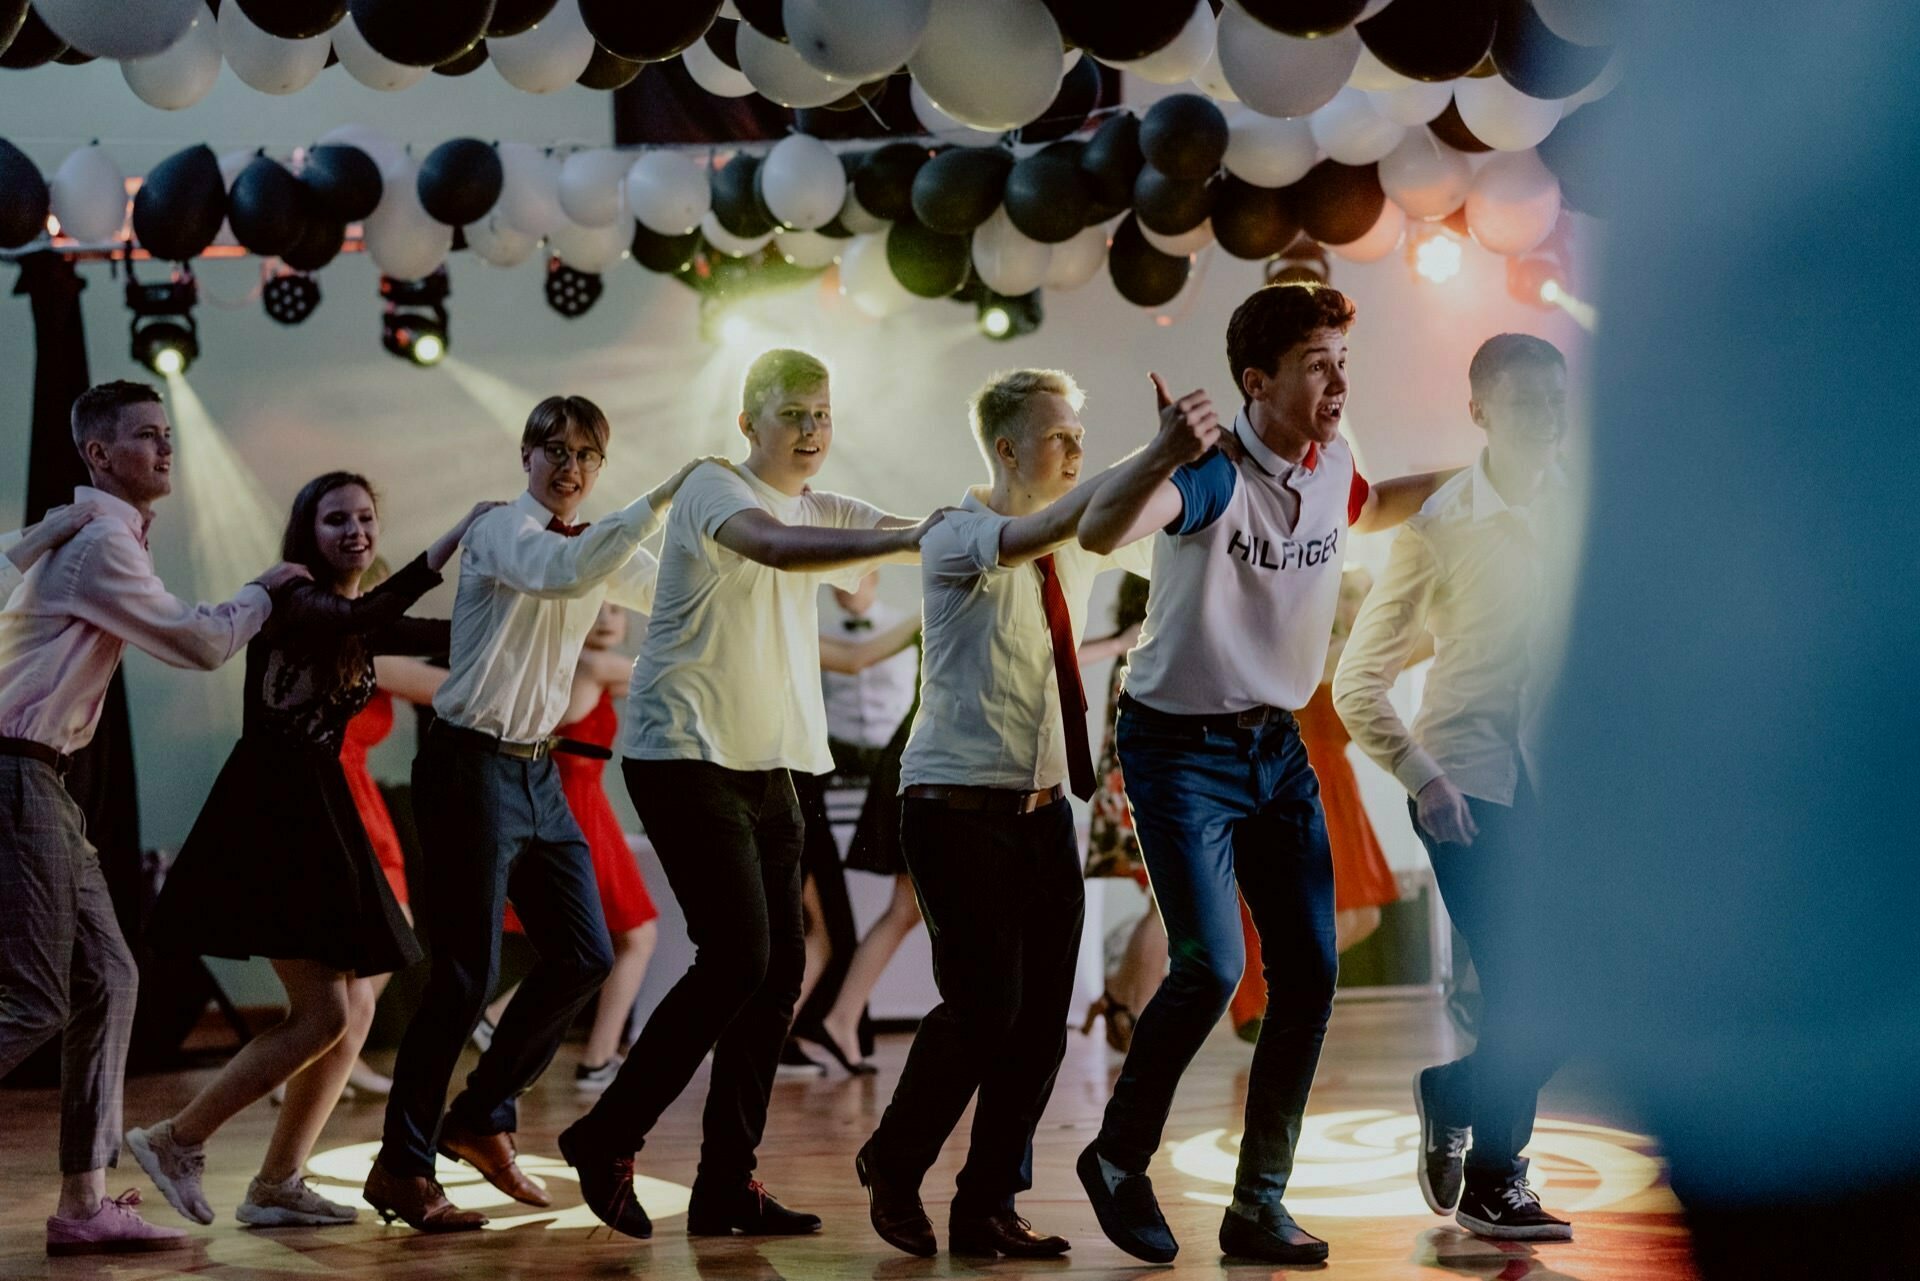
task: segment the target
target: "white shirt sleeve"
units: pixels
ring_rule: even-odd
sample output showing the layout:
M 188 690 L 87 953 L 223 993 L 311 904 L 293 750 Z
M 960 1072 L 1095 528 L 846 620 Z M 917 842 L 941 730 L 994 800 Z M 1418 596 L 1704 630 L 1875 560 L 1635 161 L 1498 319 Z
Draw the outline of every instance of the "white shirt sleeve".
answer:
M 726 521 L 743 510 L 756 509 L 764 510 L 764 506 L 749 484 L 730 469 L 714 464 L 706 464 L 695 469 L 682 484 L 674 504 L 689 517 L 693 528 L 706 538 L 712 538 Z
M 0 603 L 1 605 L 24 580 L 24 575 L 6 554 L 13 547 L 22 541 L 23 534 L 20 530 L 0 535 Z
M 651 614 L 658 580 L 659 561 L 652 553 L 642 548 L 607 580 L 607 599 L 615 604 L 646 614 Z
M 553 534 L 534 518 L 510 507 L 486 514 L 470 528 L 464 541 L 463 566 L 524 594 L 543 599 L 571 599 L 605 581 L 627 563 L 641 542 L 659 528 L 661 520 L 645 496 L 593 524 L 585 533 L 571 539 Z
M 951 578 L 973 578 L 998 567 L 1001 535 L 1011 519 L 995 513 L 966 510 L 951 511 L 927 533 L 920 546 L 924 572 Z
M 1391 772 L 1413 796 L 1444 771 L 1415 740 L 1390 702 L 1389 693 L 1424 631 L 1426 617 L 1439 581 L 1439 565 L 1428 540 L 1416 525 L 1407 525 L 1395 537 L 1385 571 L 1364 600 L 1338 666 L 1334 681 L 1334 705 L 1352 738 L 1371 759 Z
M 188 604 L 170 595 L 153 571 L 150 559 L 129 531 L 113 530 L 92 537 L 70 576 L 62 576 L 70 583 L 71 599 L 62 603 L 77 617 L 176 668 L 215 670 L 240 651 L 264 624 L 273 604 L 264 588 L 249 582 L 229 601 L 218 605 Z
M 821 492 L 814 495 L 820 502 L 821 524 L 839 528 L 864 529 L 877 529 L 888 515 L 885 511 L 862 500 L 831 492 Z M 826 583 L 849 591 L 856 590 L 867 573 L 875 567 L 875 560 L 865 560 L 823 572 L 819 577 Z
M 1150 534 L 1118 548 L 1104 558 L 1103 569 L 1111 568 L 1118 569 L 1150 579 L 1152 570 L 1154 535 Z

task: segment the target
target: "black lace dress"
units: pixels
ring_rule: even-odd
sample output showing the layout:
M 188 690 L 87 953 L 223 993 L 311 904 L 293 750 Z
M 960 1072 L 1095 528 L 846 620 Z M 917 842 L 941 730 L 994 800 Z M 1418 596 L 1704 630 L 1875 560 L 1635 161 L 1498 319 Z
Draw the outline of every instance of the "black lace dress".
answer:
M 306 581 L 278 593 L 268 623 L 247 649 L 243 730 L 168 875 L 147 930 L 157 951 L 238 958 L 256 956 L 311 959 L 363 976 L 397 971 L 421 959 L 421 951 L 396 903 L 357 812 L 338 758 L 347 725 L 375 693 L 374 655 L 444 653 L 450 633 L 447 621 L 403 617 L 410 605 L 441 581 L 422 556 L 358 599 L 349 599 Z

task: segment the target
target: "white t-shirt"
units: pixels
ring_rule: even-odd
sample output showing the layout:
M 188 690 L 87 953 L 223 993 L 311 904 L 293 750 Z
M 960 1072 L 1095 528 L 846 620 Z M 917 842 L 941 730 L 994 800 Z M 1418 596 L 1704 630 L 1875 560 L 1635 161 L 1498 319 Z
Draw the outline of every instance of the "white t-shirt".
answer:
M 622 755 L 640 760 L 701 760 L 742 772 L 783 768 L 823 774 L 831 769 L 819 666 L 817 592 L 822 581 L 853 589 L 871 565 L 863 562 L 820 573 L 775 570 L 724 548 L 713 536 L 723 523 L 743 510 L 759 508 L 788 525 L 876 529 L 886 513 L 858 499 L 815 490 L 793 498 L 768 486 L 746 469 L 707 464 L 695 469 L 682 485 L 667 523 L 650 626 L 634 671 L 622 743 Z

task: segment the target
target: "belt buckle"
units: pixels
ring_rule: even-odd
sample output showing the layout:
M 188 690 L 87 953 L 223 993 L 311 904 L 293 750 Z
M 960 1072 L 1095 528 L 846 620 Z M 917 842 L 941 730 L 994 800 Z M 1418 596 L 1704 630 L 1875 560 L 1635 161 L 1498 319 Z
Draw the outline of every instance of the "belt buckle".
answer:
M 1235 721 L 1236 728 L 1249 729 L 1262 727 L 1266 723 L 1268 716 L 1268 709 L 1262 706 L 1243 710 L 1236 714 Z

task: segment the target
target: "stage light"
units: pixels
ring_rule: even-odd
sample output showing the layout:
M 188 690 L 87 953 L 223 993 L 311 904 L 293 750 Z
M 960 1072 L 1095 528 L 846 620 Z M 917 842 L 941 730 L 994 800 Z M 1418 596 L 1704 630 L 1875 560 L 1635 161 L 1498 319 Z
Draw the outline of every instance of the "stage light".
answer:
M 185 373 L 200 354 L 195 321 L 191 313 L 197 301 L 197 286 L 190 273 L 182 272 L 164 284 L 142 284 L 132 276 L 132 263 L 128 264 L 129 276 L 125 297 L 133 315 L 130 327 L 131 358 L 164 378 Z
M 983 336 L 996 341 L 1008 341 L 1035 332 L 1045 319 L 1039 290 L 1017 297 L 1009 297 L 982 289 L 977 302 L 977 325 Z
M 291 271 L 284 271 L 265 280 L 262 290 L 262 302 L 267 315 L 280 324 L 290 326 L 300 324 L 310 316 L 320 303 L 322 295 L 317 281 L 312 275 Z
M 1541 284 L 1539 292 L 1542 301 L 1551 304 L 1558 304 L 1563 294 L 1562 287 L 1557 279 L 1549 278 Z
M 1407 250 L 1408 260 L 1418 276 L 1434 284 L 1444 284 L 1456 278 L 1462 269 L 1464 254 L 1461 242 L 1445 229 L 1436 227 L 1417 231 L 1409 238 Z
M 1002 339 L 1008 336 L 1012 327 L 1012 318 L 1004 306 L 993 304 L 982 307 L 979 319 L 980 329 L 989 338 Z
M 444 268 L 421 280 L 405 281 L 383 276 L 380 282 L 380 293 L 385 302 L 382 331 L 382 346 L 392 354 L 422 366 L 436 365 L 448 353 L 449 322 L 445 301 L 451 291 Z
M 572 319 L 586 314 L 597 302 L 604 291 L 604 281 L 600 274 L 582 272 L 567 266 L 556 257 L 549 260 L 548 272 L 545 284 L 545 296 L 552 309 L 565 318 Z

